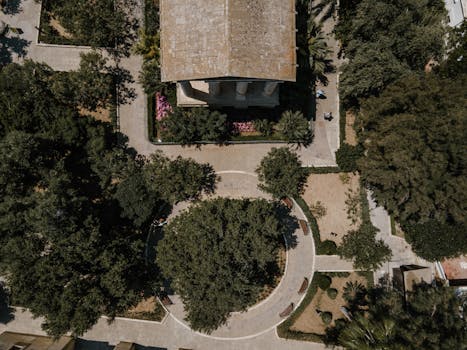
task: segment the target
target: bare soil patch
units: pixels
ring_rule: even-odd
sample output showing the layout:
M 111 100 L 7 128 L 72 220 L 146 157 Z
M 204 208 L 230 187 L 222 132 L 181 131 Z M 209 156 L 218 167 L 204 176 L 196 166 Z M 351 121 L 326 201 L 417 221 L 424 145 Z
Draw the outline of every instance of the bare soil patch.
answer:
M 56 19 L 51 16 L 49 23 L 51 27 L 55 29 L 59 34 L 62 37 L 68 39 L 72 39 L 73 37 L 73 35 L 66 30 L 57 19 Z
M 343 297 L 343 289 L 348 281 L 357 281 L 366 286 L 368 284 L 366 278 L 353 271 L 348 277 L 332 277 L 332 283 L 330 287 L 336 289 L 338 292 L 337 296 L 334 300 L 329 297 L 326 291 L 319 288 L 311 302 L 304 311 L 297 319 L 290 329 L 294 331 L 306 333 L 324 334 L 327 326 L 323 322 L 317 310 L 321 312 L 332 312 L 332 322 L 329 326 L 333 326 L 335 320 L 344 317 L 339 307 L 347 305 Z
M 111 122 L 110 109 L 99 108 L 98 107 L 96 111 L 92 111 L 82 108 L 79 109 L 79 114 L 82 116 L 89 116 L 97 120 L 104 122 Z
M 316 217 L 320 232 L 321 240 L 332 240 L 338 245 L 342 242 L 342 238 L 348 231 L 359 228 L 360 222 L 360 217 L 356 218 L 355 222 L 348 218 L 348 207 L 349 195 L 355 198 L 359 196 L 360 190 L 359 175 L 351 173 L 331 173 L 327 174 L 311 174 L 308 179 L 307 187 L 303 196 L 304 199 L 312 211 L 318 201 L 325 209 L 325 215 L 321 217 Z M 360 205 L 355 209 L 359 209 Z
M 354 130 L 355 116 L 353 112 L 347 111 L 346 114 L 345 135 L 345 143 L 346 143 L 353 146 L 357 145 L 357 139 L 355 129 Z
M 165 316 L 166 312 L 158 300 L 153 296 L 142 300 L 135 306 L 131 308 L 126 312 L 118 316 L 136 319 L 150 320 L 155 321 L 161 321 Z

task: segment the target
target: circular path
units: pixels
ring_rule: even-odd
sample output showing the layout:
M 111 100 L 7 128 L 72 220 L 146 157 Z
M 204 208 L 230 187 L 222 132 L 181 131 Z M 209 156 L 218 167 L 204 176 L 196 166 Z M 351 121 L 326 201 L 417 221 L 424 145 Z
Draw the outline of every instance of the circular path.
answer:
M 204 336 L 219 339 L 234 339 L 255 337 L 271 330 L 285 319 L 278 316 L 292 302 L 297 308 L 305 294 L 298 295 L 298 291 L 305 277 L 311 281 L 315 257 L 314 243 L 311 235 L 305 236 L 299 227 L 293 237 L 288 238 L 287 261 L 285 271 L 280 283 L 267 298 L 243 312 L 236 312 L 232 313 L 226 324 L 218 328 L 209 335 L 198 333 Z M 237 171 L 223 171 L 218 173 L 221 177 L 214 196 L 237 198 L 247 197 L 252 198 L 263 198 L 270 199 L 270 196 L 261 191 L 257 187 L 258 181 L 255 174 Z M 177 322 L 189 329 L 188 323 L 184 320 L 185 316 L 183 303 L 177 295 L 170 295 L 170 299 L 175 303 L 168 308 L 171 317 Z M 303 214 L 296 204 L 290 214 L 299 219 L 305 219 Z M 174 210 L 176 213 L 186 208 L 187 204 L 183 204 Z

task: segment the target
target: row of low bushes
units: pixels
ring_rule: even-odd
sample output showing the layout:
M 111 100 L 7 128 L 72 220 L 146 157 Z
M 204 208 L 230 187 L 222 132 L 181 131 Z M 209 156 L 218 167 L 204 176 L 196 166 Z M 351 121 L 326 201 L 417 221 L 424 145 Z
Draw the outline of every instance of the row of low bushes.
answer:
M 301 197 L 300 197 L 295 200 L 299 206 L 300 206 L 306 217 L 310 226 L 311 231 L 315 242 L 316 253 L 320 255 L 333 255 L 337 254 L 337 246 L 334 241 L 329 240 L 321 241 L 319 228 L 316 219 L 311 212 L 307 204 Z

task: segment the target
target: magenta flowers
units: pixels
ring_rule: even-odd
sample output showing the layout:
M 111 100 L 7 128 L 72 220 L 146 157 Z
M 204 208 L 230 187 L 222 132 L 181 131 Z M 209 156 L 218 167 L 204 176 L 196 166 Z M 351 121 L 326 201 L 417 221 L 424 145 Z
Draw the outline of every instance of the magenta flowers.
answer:
M 168 101 L 166 97 L 158 92 L 157 92 L 155 96 L 156 100 L 156 119 L 157 121 L 161 121 L 169 112 L 172 112 L 172 108 Z
M 232 125 L 232 127 L 234 131 L 239 133 L 248 132 L 255 132 L 256 130 L 254 126 L 253 122 L 233 122 Z

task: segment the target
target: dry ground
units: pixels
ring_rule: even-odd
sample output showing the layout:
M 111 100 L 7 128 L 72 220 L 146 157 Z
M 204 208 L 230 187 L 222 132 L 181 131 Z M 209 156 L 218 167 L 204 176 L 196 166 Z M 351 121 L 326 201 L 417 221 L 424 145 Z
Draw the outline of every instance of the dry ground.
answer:
M 357 145 L 357 140 L 356 133 L 353 127 L 355 120 L 355 116 L 352 112 L 348 111 L 346 113 L 345 138 L 345 143 L 346 143 L 353 146 Z
M 96 111 L 91 111 L 80 107 L 79 111 L 80 115 L 85 116 L 90 116 L 95 119 L 104 122 L 111 122 L 110 111 L 110 109 L 99 108 L 98 107 Z
M 166 312 L 158 300 L 153 296 L 144 299 L 138 303 L 135 307 L 131 308 L 126 312 L 122 315 L 118 315 L 120 316 L 129 318 L 140 319 L 157 321 L 161 321 L 165 316 Z
M 50 26 L 54 28 L 59 34 L 62 37 L 69 39 L 73 38 L 73 35 L 70 33 L 66 31 L 66 30 L 57 19 L 53 18 L 53 16 L 51 16 L 50 23 L 49 21 Z
M 343 317 L 340 307 L 346 304 L 342 296 L 343 294 L 343 289 L 348 281 L 357 281 L 366 286 L 367 284 L 365 277 L 359 275 L 355 272 L 353 272 L 347 277 L 332 277 L 332 283 L 330 288 L 334 288 L 338 290 L 337 298 L 333 300 L 328 296 L 326 292 L 318 288 L 317 292 L 311 302 L 304 311 L 298 318 L 292 326 L 290 330 L 306 333 L 324 334 L 326 326 L 322 321 L 321 317 L 316 311 L 317 309 L 323 312 L 331 312 L 333 315 L 333 320 L 330 325 L 333 325 L 335 320 Z
M 356 197 L 360 192 L 359 175 L 351 173 L 332 173 L 328 174 L 311 174 L 308 179 L 307 186 L 303 198 L 311 209 L 319 200 L 326 210 L 326 215 L 317 219 L 322 242 L 327 239 L 333 241 L 338 245 L 340 244 L 344 235 L 349 231 L 358 228 L 361 222 L 357 221 L 354 225 L 348 217 L 346 200 L 348 199 L 347 193 L 351 191 Z

